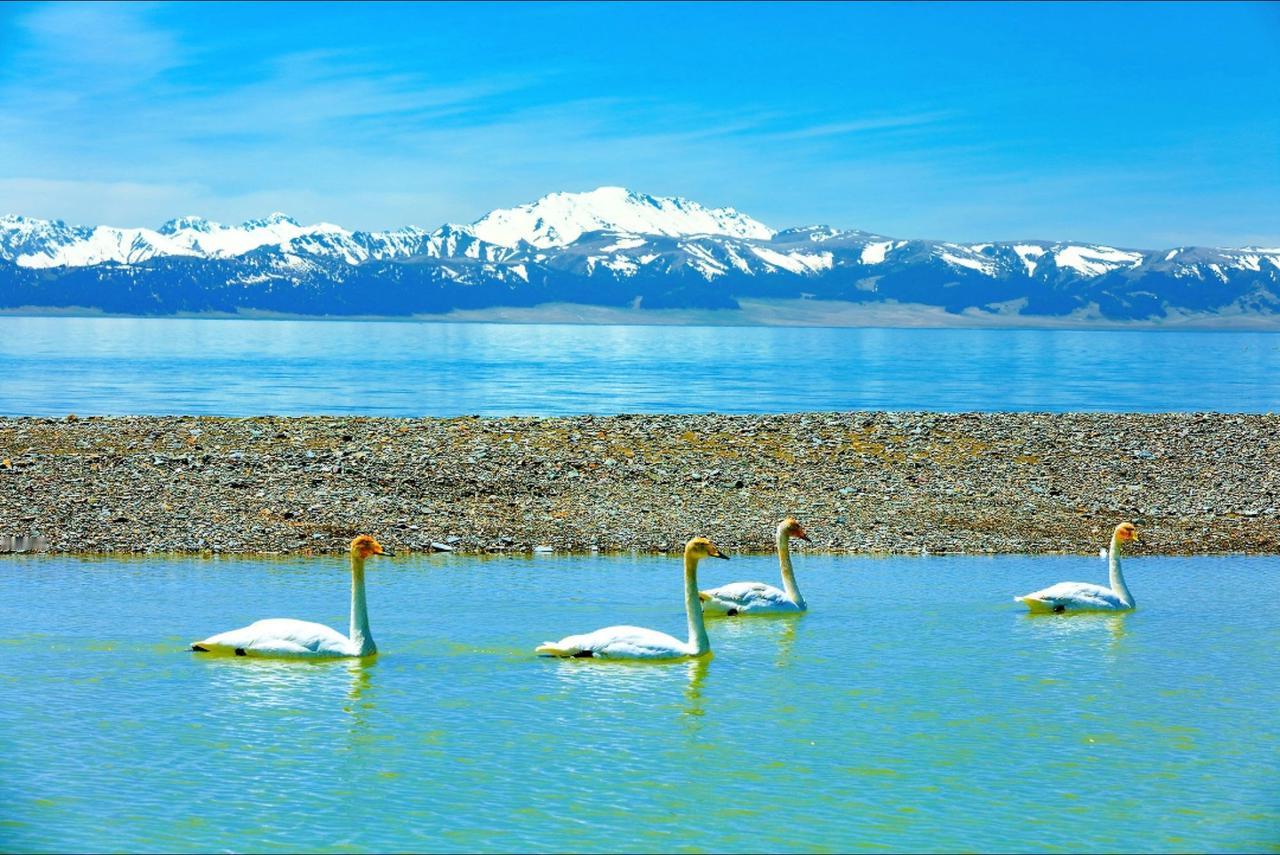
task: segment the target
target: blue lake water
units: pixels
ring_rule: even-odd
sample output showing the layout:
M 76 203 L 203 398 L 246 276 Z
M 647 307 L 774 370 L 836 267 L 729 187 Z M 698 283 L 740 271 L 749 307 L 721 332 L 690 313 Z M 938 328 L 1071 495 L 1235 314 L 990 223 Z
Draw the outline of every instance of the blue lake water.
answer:
M 869 409 L 963 411 L 1274 411 L 1280 407 L 1280 334 L 1233 332 L 893 329 L 456 324 L 440 323 L 3 317 L 0 322 L 0 415 L 210 414 L 528 415 L 635 412 L 772 412 Z
M 537 659 L 531 649 L 542 640 L 622 621 L 680 633 L 684 625 L 679 558 L 629 556 L 497 558 L 421 555 L 382 560 L 368 572 L 371 626 L 382 653 L 370 662 L 299 663 L 207 658 L 186 652 L 187 641 L 266 616 L 298 616 L 345 628 L 349 577 L 343 559 L 129 559 L 15 556 L 0 558 L 0 618 L 7 629 L 0 664 L 0 851 L 514 850 L 563 851 L 1280 851 L 1280 628 L 1271 605 L 1280 599 L 1280 559 L 1273 557 L 1138 557 L 1125 564 L 1139 610 L 1128 615 L 1028 616 L 1010 597 L 1062 579 L 1105 580 L 1105 564 L 1095 556 L 876 558 L 800 554 L 796 574 L 813 611 L 797 618 L 719 620 L 708 628 L 715 656 L 709 662 L 644 665 Z M 701 569 L 703 583 L 776 578 L 776 560 L 745 555 Z

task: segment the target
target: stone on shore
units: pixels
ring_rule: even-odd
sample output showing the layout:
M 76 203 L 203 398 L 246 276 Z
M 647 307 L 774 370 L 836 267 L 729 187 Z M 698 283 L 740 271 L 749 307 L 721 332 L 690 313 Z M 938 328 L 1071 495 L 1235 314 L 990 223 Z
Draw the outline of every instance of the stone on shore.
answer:
M 1097 552 L 1118 520 L 1131 519 L 1143 529 L 1144 552 L 1280 552 L 1280 418 L 1271 415 L 1197 414 L 896 413 L 855 412 L 772 415 L 638 415 L 555 418 L 134 417 L 0 420 L 0 535 L 59 552 L 307 553 L 344 551 L 353 534 L 369 531 L 394 550 L 480 552 L 676 551 L 693 535 L 704 534 L 731 551 L 771 550 L 775 521 L 790 513 L 806 524 L 816 550 L 896 553 Z

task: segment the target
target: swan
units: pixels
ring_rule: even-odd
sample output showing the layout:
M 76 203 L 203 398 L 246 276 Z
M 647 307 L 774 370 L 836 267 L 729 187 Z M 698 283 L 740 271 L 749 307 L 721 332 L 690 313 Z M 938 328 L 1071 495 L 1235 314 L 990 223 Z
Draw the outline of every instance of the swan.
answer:
M 792 613 L 806 611 L 807 605 L 796 584 L 793 572 L 788 542 L 792 536 L 809 542 L 807 534 L 799 522 L 791 516 L 777 524 L 776 541 L 784 590 L 759 582 L 741 582 L 733 583 L 699 593 L 703 611 L 707 614 L 735 615 Z
M 1120 556 L 1123 543 L 1137 539 L 1137 530 L 1131 522 L 1123 522 L 1115 528 L 1109 552 L 1110 588 L 1088 583 L 1070 582 L 1059 583 L 1048 588 L 1015 598 L 1026 605 L 1032 613 L 1053 613 L 1099 611 L 1126 611 L 1134 609 L 1136 604 L 1124 580 L 1120 564 Z
M 369 629 L 364 582 L 364 563 L 370 555 L 393 555 L 368 534 L 355 537 L 350 546 L 350 559 L 352 579 L 350 638 L 319 623 L 283 618 L 261 620 L 242 628 L 217 634 L 191 644 L 192 651 L 225 655 L 283 658 L 367 657 L 376 654 L 377 650 Z
M 687 643 L 667 634 L 644 628 L 622 625 L 609 627 L 584 634 L 568 636 L 556 642 L 545 642 L 536 648 L 536 653 L 547 656 L 562 657 L 638 660 L 674 659 L 707 656 L 711 652 L 698 597 L 696 574 L 698 562 L 705 557 L 729 559 L 707 538 L 695 537 L 688 542 L 684 551 L 684 589 L 689 638 Z

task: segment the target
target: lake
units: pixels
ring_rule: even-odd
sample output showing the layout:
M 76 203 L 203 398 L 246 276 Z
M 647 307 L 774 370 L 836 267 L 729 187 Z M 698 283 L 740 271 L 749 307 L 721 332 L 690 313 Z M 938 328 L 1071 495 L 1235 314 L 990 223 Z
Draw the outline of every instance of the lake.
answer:
M 1280 628 L 1271 606 L 1280 596 L 1280 557 L 1135 557 L 1125 567 L 1140 608 L 1133 614 L 1029 617 L 1010 597 L 1064 579 L 1105 581 L 1106 565 L 1096 557 L 878 558 L 800 554 L 796 574 L 813 611 L 797 618 L 720 620 L 709 626 L 715 657 L 706 662 L 638 665 L 535 658 L 536 643 L 619 621 L 683 632 L 679 558 L 624 556 L 489 558 L 425 555 L 386 559 L 368 571 L 371 624 L 382 654 L 370 662 L 299 663 L 201 657 L 185 651 L 190 640 L 267 616 L 295 616 L 345 628 L 349 578 L 344 559 L 6 557 L 0 561 L 0 614 L 9 630 L 0 667 L 1 850 L 510 850 L 845 851 L 849 850 L 1280 851 Z M 776 582 L 776 560 L 763 554 L 702 567 L 703 585 L 755 578 Z
M 754 413 L 880 409 L 956 411 L 1186 411 L 1269 412 L 1280 408 L 1280 334 L 1242 332 L 800 328 L 462 324 L 354 321 L 0 317 L 0 415 L 258 415 L 349 414 L 399 416 L 612 414 L 622 412 L 691 412 Z

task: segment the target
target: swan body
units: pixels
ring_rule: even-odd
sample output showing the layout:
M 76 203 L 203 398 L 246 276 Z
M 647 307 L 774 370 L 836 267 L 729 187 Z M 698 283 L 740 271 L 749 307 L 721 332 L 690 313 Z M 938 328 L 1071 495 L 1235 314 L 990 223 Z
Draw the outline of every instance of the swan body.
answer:
M 1131 603 L 1127 604 L 1110 588 L 1095 584 L 1075 582 L 1063 582 L 1015 599 L 1024 603 L 1033 612 L 1054 613 L 1092 611 L 1114 611 L 1127 610 L 1134 607 Z
M 738 582 L 701 592 L 702 606 L 705 614 L 736 615 L 771 614 L 806 611 L 807 606 L 794 601 L 782 590 L 762 582 Z
M 322 624 L 294 619 L 276 618 L 261 620 L 245 627 L 217 634 L 192 645 L 192 650 L 218 654 L 266 657 L 315 658 L 348 657 L 366 655 L 346 636 Z
M 704 557 L 729 558 L 706 538 L 694 538 L 687 543 L 684 554 L 686 616 L 688 621 L 689 637 L 687 642 L 658 631 L 627 625 L 611 626 L 588 633 L 568 636 L 556 642 L 545 642 L 537 647 L 535 652 L 541 655 L 564 658 L 596 658 L 608 660 L 666 660 L 705 656 L 711 653 L 698 597 L 696 574 L 697 563 Z
M 665 633 L 645 628 L 626 625 L 620 625 L 603 628 L 589 633 L 568 636 L 557 642 L 547 642 L 537 648 L 537 653 L 561 657 L 587 657 L 607 659 L 673 659 L 699 655 L 691 645 Z
M 321 658 L 364 657 L 376 654 L 377 649 L 369 630 L 364 583 L 364 561 L 371 555 L 391 555 L 371 536 L 363 535 L 354 539 L 351 545 L 352 590 L 350 635 L 346 636 L 322 624 L 306 621 L 282 618 L 260 620 L 245 627 L 217 634 L 191 644 L 192 651 L 217 655 L 281 658 Z
M 806 611 L 808 606 L 800 593 L 795 581 L 789 549 L 789 538 L 796 537 L 808 541 L 807 533 L 795 519 L 789 517 L 778 524 L 776 535 L 776 540 L 782 579 L 785 590 L 760 582 L 738 582 L 699 592 L 703 612 L 709 615 L 750 615 L 796 613 Z
M 1120 563 L 1122 544 L 1137 539 L 1136 528 L 1130 523 L 1119 524 L 1114 532 L 1109 553 L 1111 587 L 1079 582 L 1064 582 L 1014 599 L 1025 604 L 1032 613 L 1067 613 L 1133 610 L 1136 604 L 1124 580 Z

